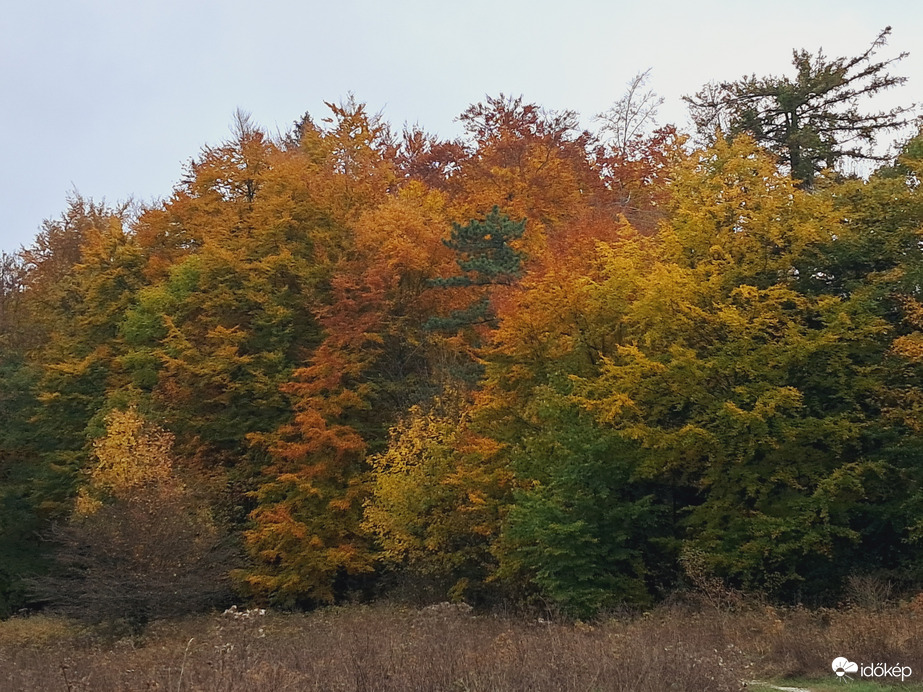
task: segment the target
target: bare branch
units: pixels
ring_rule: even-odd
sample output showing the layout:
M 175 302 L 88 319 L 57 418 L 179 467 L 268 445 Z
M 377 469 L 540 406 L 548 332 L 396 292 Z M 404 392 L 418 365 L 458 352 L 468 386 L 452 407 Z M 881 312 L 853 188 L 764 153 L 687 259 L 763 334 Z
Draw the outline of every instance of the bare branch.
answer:
M 640 72 L 627 83 L 625 94 L 606 111 L 598 115 L 597 119 L 603 121 L 602 130 L 610 134 L 610 146 L 620 155 L 629 156 L 634 144 L 647 132 L 655 128 L 657 112 L 665 100 L 651 89 L 645 90 L 651 71 L 651 67 L 644 71 Z

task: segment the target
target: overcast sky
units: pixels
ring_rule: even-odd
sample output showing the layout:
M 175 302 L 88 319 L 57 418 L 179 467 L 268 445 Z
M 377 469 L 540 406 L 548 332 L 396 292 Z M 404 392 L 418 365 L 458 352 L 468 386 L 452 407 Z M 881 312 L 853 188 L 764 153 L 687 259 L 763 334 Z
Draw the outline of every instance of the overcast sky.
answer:
M 338 101 L 350 91 L 396 126 L 413 121 L 446 138 L 460 133 L 455 117 L 472 103 L 504 91 L 551 109 L 577 109 L 586 126 L 623 93 L 627 81 L 640 71 L 652 68 L 650 86 L 666 98 L 660 121 L 687 123 L 681 95 L 695 93 L 706 81 L 789 72 L 792 48 L 822 49 L 830 57 L 859 55 L 887 24 L 894 28 L 883 58 L 911 51 L 894 72 L 909 77 L 908 85 L 889 96 L 893 103 L 923 102 L 923 2 L 908 0 L 780 0 L 758 3 L 741 0 L 553 1 L 470 0 L 466 2 L 343 0 L 334 3 L 303 0 L 14 0 L 5 4 L 0 21 L 0 248 L 8 252 L 32 241 L 43 219 L 61 214 L 69 191 L 115 203 L 130 196 L 151 203 L 169 196 L 187 161 L 203 147 L 227 139 L 234 110 L 241 107 L 269 132 L 285 131 L 306 111 L 322 117 L 325 101 Z

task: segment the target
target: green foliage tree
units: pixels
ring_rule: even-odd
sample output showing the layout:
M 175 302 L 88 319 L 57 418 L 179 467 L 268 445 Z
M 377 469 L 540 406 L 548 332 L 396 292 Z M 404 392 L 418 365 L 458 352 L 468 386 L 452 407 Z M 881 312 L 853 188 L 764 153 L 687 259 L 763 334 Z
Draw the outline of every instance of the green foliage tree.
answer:
M 746 77 L 734 82 L 711 83 L 693 97 L 684 97 L 691 109 L 693 120 L 704 138 L 710 139 L 717 128 L 732 135 L 745 131 L 772 151 L 787 165 L 793 179 L 806 189 L 813 187 L 816 174 L 824 168 L 835 168 L 842 159 L 862 159 L 885 160 L 872 149 L 878 135 L 900 128 L 906 124 L 913 107 L 899 107 L 869 113 L 860 109 L 859 101 L 906 82 L 906 78 L 890 75 L 887 69 L 907 56 L 906 52 L 887 60 L 877 60 L 876 55 L 885 44 L 892 28 L 886 27 L 865 52 L 852 58 L 842 57 L 830 60 L 819 51 L 815 56 L 804 50 L 794 51 L 793 62 L 796 72 L 794 77 Z
M 603 364 L 635 335 L 629 330 L 628 313 L 653 264 L 652 242 L 622 224 L 620 242 L 587 244 L 578 234 L 572 247 L 552 266 L 525 278 L 501 306 L 498 328 L 484 352 L 485 374 L 474 415 L 475 429 L 498 445 L 497 456 L 509 466 L 514 492 L 493 550 L 500 562 L 496 578 L 509 587 L 534 595 L 570 614 L 583 617 L 609 605 L 646 602 L 652 592 L 665 584 L 674 537 L 667 503 L 668 491 L 644 479 L 639 471 L 646 454 L 632 434 L 608 428 L 583 408 L 573 383 L 598 375 Z
M 431 279 L 433 286 L 447 287 L 490 287 L 500 285 L 508 285 L 522 275 L 523 252 L 517 249 L 515 242 L 521 238 L 525 230 L 526 220 L 514 222 L 495 205 L 483 220 L 473 219 L 464 226 L 454 223 L 450 238 L 444 241 L 445 245 L 456 253 L 456 261 L 463 274 L 450 277 Z M 432 317 L 427 323 L 428 328 L 434 330 L 453 330 L 489 325 L 496 326 L 495 318 L 490 306 L 489 293 L 482 290 L 479 297 L 466 308 L 454 311 L 447 317 Z
M 38 549 L 36 537 L 55 514 L 55 505 L 64 499 L 55 489 L 55 474 L 40 461 L 39 452 L 41 446 L 30 420 L 38 413 L 39 403 L 35 397 L 37 371 L 22 354 L 11 352 L 0 343 L 0 420 L 5 421 L 0 428 L 0 619 L 27 605 L 28 599 L 23 579 L 25 575 L 43 570 L 43 550 Z
M 752 143 L 740 138 L 730 144 L 719 142 L 676 174 L 673 215 L 660 240 L 662 255 L 635 289 L 625 331 L 631 338 L 603 363 L 598 375 L 579 380 L 585 407 L 595 411 L 599 421 L 639 440 L 648 452 L 639 473 L 653 479 L 675 479 L 692 492 L 683 525 L 687 545 L 702 550 L 713 570 L 751 588 L 779 588 L 778 595 L 812 592 L 817 598 L 830 581 L 843 577 L 854 555 L 874 546 L 876 539 L 865 524 L 877 503 L 896 501 L 900 474 L 887 447 L 897 431 L 881 416 L 882 396 L 887 392 L 888 325 L 863 291 L 847 296 L 803 292 L 804 268 L 815 266 L 818 249 L 837 241 L 837 217 L 830 202 L 795 188 Z
M 510 244 L 521 237 L 525 229 L 525 219 L 515 223 L 495 206 L 483 221 L 475 219 L 464 226 L 454 223 L 450 238 L 444 244 L 458 254 L 457 263 L 465 275 L 433 280 L 434 285 L 447 286 L 492 285 L 499 283 L 508 283 L 521 275 L 522 254 Z
M 854 181 L 828 190 L 838 215 L 849 220 L 841 225 L 835 241 L 822 249 L 813 278 L 804 289 L 850 297 L 887 325 L 868 346 L 885 353 L 877 374 L 876 417 L 870 430 L 877 435 L 878 457 L 886 464 L 887 474 L 878 503 L 863 506 L 864 520 L 858 525 L 863 535 L 862 550 L 852 558 L 857 564 L 867 560 L 906 579 L 917 579 L 921 569 L 920 538 L 921 479 L 919 474 L 921 395 L 923 388 L 921 350 L 921 280 L 923 276 L 923 250 L 920 243 L 923 197 L 918 181 L 923 170 L 923 152 L 920 133 L 906 142 L 896 160 L 873 173 L 867 182 Z
M 655 543 L 665 538 L 664 509 L 634 475 L 641 456 L 637 443 L 608 432 L 550 388 L 535 392 L 532 432 L 510 448 L 510 454 L 518 488 L 503 525 L 502 534 L 495 549 L 500 559 L 499 576 L 505 580 L 533 585 L 545 599 L 571 616 L 588 617 L 607 607 L 650 602 L 650 579 L 658 567 L 650 562 L 656 552 Z

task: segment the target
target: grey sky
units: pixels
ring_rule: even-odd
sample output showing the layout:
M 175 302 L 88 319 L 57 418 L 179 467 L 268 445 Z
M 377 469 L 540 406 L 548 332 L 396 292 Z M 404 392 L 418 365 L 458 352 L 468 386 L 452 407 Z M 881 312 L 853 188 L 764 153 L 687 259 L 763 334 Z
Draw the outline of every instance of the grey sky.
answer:
M 503 91 L 549 108 L 578 110 L 586 123 L 620 96 L 627 81 L 640 70 L 653 68 L 650 86 L 666 98 L 661 120 L 684 124 L 687 115 L 679 97 L 694 92 L 707 80 L 788 72 L 792 48 L 823 49 L 828 56 L 857 55 L 889 24 L 894 32 L 883 56 L 912 51 L 895 72 L 909 77 L 908 85 L 889 97 L 894 104 L 923 100 L 923 49 L 916 49 L 923 25 L 923 3 L 900 0 L 779 1 L 772 3 L 719 0 L 604 2 L 591 0 L 545 1 L 474 0 L 462 3 L 350 0 L 340 2 L 209 0 L 10 0 L 0 18 L 0 250 L 11 251 L 32 240 L 43 219 L 61 214 L 69 190 L 114 203 L 131 195 L 146 203 L 169 195 L 186 162 L 204 146 L 225 140 L 236 107 L 252 112 L 255 121 L 272 132 L 285 130 L 306 111 L 323 116 L 323 101 L 338 101 L 350 91 L 397 127 L 409 120 L 445 137 L 460 133 L 454 118 L 471 103 Z

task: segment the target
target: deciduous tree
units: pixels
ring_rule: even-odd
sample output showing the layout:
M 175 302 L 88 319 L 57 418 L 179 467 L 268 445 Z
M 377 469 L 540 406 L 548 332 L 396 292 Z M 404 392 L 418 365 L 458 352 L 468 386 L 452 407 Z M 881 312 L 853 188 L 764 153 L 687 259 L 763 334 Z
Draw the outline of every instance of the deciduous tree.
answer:
M 75 513 L 69 522 L 58 525 L 50 535 L 55 548 L 56 569 L 34 581 L 36 595 L 57 610 L 90 622 L 125 622 L 137 630 L 153 618 L 184 614 L 220 604 L 230 596 L 229 570 L 233 567 L 234 549 L 202 498 L 180 481 L 173 469 L 172 436 L 144 420 L 135 409 L 111 412 L 106 419 L 106 434 L 94 444 L 96 462 L 78 500 Z

